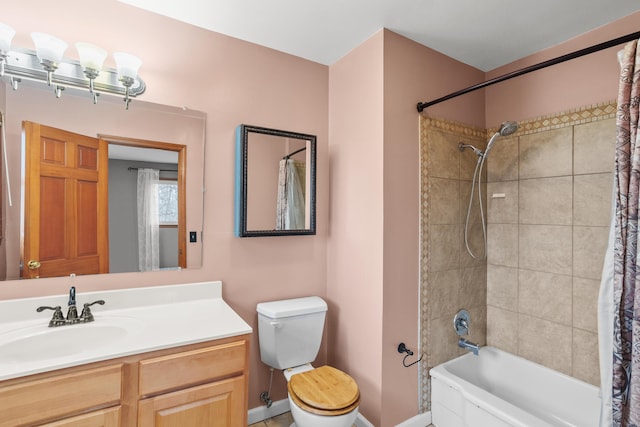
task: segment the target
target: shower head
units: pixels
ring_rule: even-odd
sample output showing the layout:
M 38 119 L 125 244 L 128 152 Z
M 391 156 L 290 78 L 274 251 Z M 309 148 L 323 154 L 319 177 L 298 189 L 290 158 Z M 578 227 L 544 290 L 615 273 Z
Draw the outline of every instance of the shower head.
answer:
M 518 124 L 513 121 L 506 121 L 501 124 L 499 129 L 490 139 L 485 150 L 484 155 L 488 155 L 489 152 L 498 136 L 507 136 L 513 134 L 518 128 Z
M 498 131 L 498 133 L 502 136 L 507 136 L 512 134 L 518 129 L 518 125 L 516 122 L 512 121 L 506 121 L 501 124 L 501 125 Z

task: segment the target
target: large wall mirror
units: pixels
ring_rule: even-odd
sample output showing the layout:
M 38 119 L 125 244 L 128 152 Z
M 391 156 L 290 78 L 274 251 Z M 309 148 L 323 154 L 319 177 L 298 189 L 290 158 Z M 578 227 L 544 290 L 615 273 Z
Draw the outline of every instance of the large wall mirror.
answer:
M 150 103 L 137 99 L 132 102 L 128 111 L 119 97 L 101 96 L 95 105 L 83 94 L 75 94 L 66 90 L 58 100 L 51 91 L 24 84 L 16 91 L 5 85 L 0 86 L 0 102 L 3 101 L 7 155 L 9 190 L 4 172 L 2 182 L 4 231 L 0 245 L 0 279 L 11 280 L 23 277 L 53 277 L 74 274 L 95 274 L 72 269 L 62 269 L 49 274 L 25 274 L 30 259 L 25 258 L 25 235 L 35 227 L 24 196 L 35 193 L 45 196 L 45 191 L 30 182 L 34 179 L 27 174 L 25 146 L 28 132 L 23 130 L 25 122 L 78 135 L 105 145 L 108 156 L 108 213 L 95 222 L 99 228 L 108 229 L 108 234 L 99 238 L 107 241 L 108 264 L 102 267 L 101 273 L 149 271 L 140 269 L 137 234 L 139 212 L 136 207 L 138 174 L 142 171 L 152 170 L 158 171 L 158 186 L 162 188 L 166 214 L 158 225 L 160 237 L 160 259 L 158 267 L 153 269 L 200 268 L 202 264 L 203 194 L 205 129 L 206 117 L 204 113 L 187 109 Z M 57 203 L 60 197 L 54 196 L 47 201 L 51 206 L 47 212 L 51 218 L 54 212 L 64 215 L 66 210 Z M 63 138 L 54 136 L 39 143 L 43 150 L 60 145 Z M 60 236 L 58 227 L 49 227 L 45 230 L 53 236 Z M 54 250 L 58 241 L 54 238 L 42 245 Z M 56 186 L 39 179 L 41 185 Z M 47 259 L 46 254 L 43 259 L 32 260 L 41 263 Z M 190 239 L 194 234 L 195 242 Z
M 236 134 L 236 195 L 235 234 L 239 237 L 247 237 L 293 235 L 313 235 L 316 231 L 316 136 L 242 124 L 238 126 Z

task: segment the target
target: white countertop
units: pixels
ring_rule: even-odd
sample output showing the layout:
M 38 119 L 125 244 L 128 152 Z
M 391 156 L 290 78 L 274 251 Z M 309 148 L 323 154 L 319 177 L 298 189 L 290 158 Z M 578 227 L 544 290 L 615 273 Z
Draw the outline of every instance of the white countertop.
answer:
M 49 328 L 48 324 L 53 313 L 50 309 L 37 314 L 36 307 L 61 305 L 66 317 L 68 295 L 63 295 L 0 301 L 0 380 L 7 379 L 135 354 L 245 334 L 253 332 L 251 328 L 222 298 L 221 289 L 222 285 L 220 281 L 85 293 L 77 292 L 76 299 L 79 316 L 84 304 L 101 299 L 106 301 L 105 305 L 95 305 L 91 307 L 95 322 Z M 60 337 L 85 332 L 88 339 L 73 343 L 73 349 L 63 347 L 64 342 L 58 348 L 49 341 L 46 356 L 37 353 L 32 357 L 14 357 L 12 353 L 20 354 L 21 337 Z M 89 328 L 96 327 L 103 332 L 112 324 L 117 337 L 107 343 L 92 340 Z

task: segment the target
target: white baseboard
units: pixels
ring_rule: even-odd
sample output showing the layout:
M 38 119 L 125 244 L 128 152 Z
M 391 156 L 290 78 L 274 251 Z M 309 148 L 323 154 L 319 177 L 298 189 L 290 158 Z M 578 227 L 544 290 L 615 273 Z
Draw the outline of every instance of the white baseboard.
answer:
M 431 412 L 427 412 L 425 413 L 419 414 L 395 426 L 398 427 L 424 427 L 429 425 L 432 423 L 432 419 Z
M 371 423 L 359 412 L 355 422 L 354 425 L 357 427 L 376 427 Z
M 248 425 L 250 425 L 276 416 L 290 411 L 288 398 L 273 402 L 271 408 L 267 408 L 266 405 L 254 408 L 248 411 Z M 368 421 L 361 413 L 359 413 L 355 422 L 356 427 L 376 427 Z M 426 426 L 426 424 L 420 427 Z
M 268 409 L 265 405 L 248 410 L 248 425 L 265 420 L 290 411 L 288 399 L 283 399 L 278 401 L 273 402 L 272 406 Z

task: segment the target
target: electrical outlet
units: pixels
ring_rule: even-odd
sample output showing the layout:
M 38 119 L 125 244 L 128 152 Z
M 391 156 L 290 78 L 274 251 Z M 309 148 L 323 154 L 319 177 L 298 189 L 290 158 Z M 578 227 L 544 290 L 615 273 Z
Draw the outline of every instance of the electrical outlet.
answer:
M 190 231 L 189 234 L 189 240 L 192 244 L 193 243 L 197 242 L 197 232 L 195 231 Z

